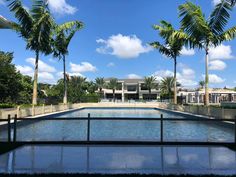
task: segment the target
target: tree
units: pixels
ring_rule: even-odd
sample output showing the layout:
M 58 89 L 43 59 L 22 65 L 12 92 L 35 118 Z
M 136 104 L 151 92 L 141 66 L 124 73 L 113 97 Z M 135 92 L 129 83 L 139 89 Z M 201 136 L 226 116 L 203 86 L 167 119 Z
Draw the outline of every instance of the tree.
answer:
M 113 93 L 113 102 L 115 102 L 115 91 L 119 86 L 119 84 L 117 78 L 111 78 L 108 84 L 108 88 L 111 89 L 112 89 Z
M 187 44 L 192 48 L 197 48 L 205 50 L 205 105 L 209 105 L 209 95 L 208 86 L 209 82 L 208 69 L 208 56 L 210 47 L 215 47 L 219 45 L 224 41 L 226 41 L 234 39 L 236 35 L 236 26 L 226 30 L 224 30 L 230 18 L 229 10 L 230 12 L 236 1 L 227 0 L 223 0 L 218 4 L 217 4 L 211 13 L 210 17 L 206 19 L 200 7 L 190 2 L 188 2 L 179 6 L 179 16 L 182 17 L 181 22 L 181 27 L 185 33 L 180 32 L 175 34 L 180 39 L 185 39 Z
M 205 84 L 205 81 L 199 81 L 200 90 L 201 89 L 203 89 Z
M 21 89 L 19 93 L 19 96 L 17 100 L 17 104 L 30 104 L 32 101 L 32 91 L 33 87 L 32 83 L 32 79 L 31 77 L 26 75 L 22 75 L 20 81 L 21 85 Z
M 159 31 L 159 35 L 164 39 L 164 44 L 160 44 L 159 42 L 154 42 L 150 45 L 159 50 L 160 53 L 172 59 L 173 59 L 174 63 L 174 81 L 173 79 L 174 85 L 174 104 L 177 104 L 177 92 L 176 83 L 177 81 L 176 76 L 177 58 L 179 56 L 182 49 L 184 45 L 184 40 L 180 40 L 174 36 L 174 35 L 177 30 L 175 30 L 171 24 L 165 21 L 161 21 L 161 25 L 154 25 L 153 27 L 154 29 Z M 179 31 L 181 31 L 180 29 Z
M 144 84 L 147 89 L 148 89 L 149 93 L 149 101 L 151 97 L 151 89 L 153 89 L 157 87 L 157 85 L 156 78 L 153 76 L 149 76 L 151 77 L 145 77 L 144 80 Z
M 71 76 L 69 80 L 68 89 L 68 97 L 69 101 L 73 103 L 80 102 L 82 95 L 86 93 L 87 86 L 86 83 L 86 78 L 82 77 L 75 76 Z
M 6 19 L 2 16 L 0 14 L 0 29 L 9 29 L 13 26 L 11 26 L 11 22 Z
M 102 90 L 105 85 L 105 81 L 103 77 L 99 77 L 95 79 L 95 82 L 98 88 L 100 93 L 100 97 L 102 97 Z
M 20 34 L 20 36 L 24 38 L 27 44 L 26 45 L 26 49 L 28 49 L 34 51 L 36 56 L 35 61 L 34 77 L 33 84 L 33 96 L 32 103 L 33 105 L 37 104 L 37 93 L 38 71 L 38 65 L 39 57 L 40 53 L 47 55 L 51 53 L 52 51 L 51 45 L 52 35 L 52 31 L 54 24 L 53 18 L 52 18 L 50 13 L 47 7 L 47 1 L 41 0 L 34 0 L 33 2 L 32 9 L 29 11 L 25 9 L 20 0 L 9 0 L 10 2 L 8 6 L 9 6 L 10 11 L 14 13 L 15 16 L 18 21 L 18 24 L 14 23 L 12 28 L 17 31 L 16 32 Z
M 172 89 L 173 89 L 175 84 L 174 83 L 174 78 L 172 77 L 166 77 L 162 79 L 160 84 L 160 88 L 163 95 L 168 95 L 169 100 L 170 99 L 173 92 L 172 93 Z M 180 86 L 180 83 L 176 82 L 176 86 Z
M 77 31 L 81 29 L 83 26 L 82 22 L 76 21 L 71 21 L 58 26 L 57 25 L 55 31 L 54 48 L 54 57 L 58 57 L 60 59 L 58 60 L 63 60 L 63 68 L 64 86 L 64 90 L 63 103 L 66 104 L 67 104 L 67 91 L 66 66 L 65 62 L 66 60 L 66 55 L 68 55 L 68 47 L 70 43 L 71 40 Z
M 12 103 L 16 103 L 19 93 L 22 88 L 21 81 L 20 83 L 21 78 L 21 74 L 19 72 L 18 73 L 14 64 L 12 64 L 13 54 L 14 53 L 4 52 L 0 51 L 0 101 L 1 103 L 5 103 L 9 102 Z

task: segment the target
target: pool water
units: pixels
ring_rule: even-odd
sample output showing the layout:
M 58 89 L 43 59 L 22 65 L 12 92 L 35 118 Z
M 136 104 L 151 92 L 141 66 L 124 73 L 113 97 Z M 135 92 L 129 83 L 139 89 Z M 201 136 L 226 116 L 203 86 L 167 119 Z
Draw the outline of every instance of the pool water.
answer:
M 236 175 L 236 152 L 233 151 L 224 147 L 211 147 L 201 146 L 197 147 L 179 146 L 93 146 L 57 145 L 55 146 L 41 145 L 33 146 L 24 146 L 0 156 L 0 173 L 27 173 L 81 173 L 124 174 L 132 173 L 149 174 L 198 174 Z
M 87 139 L 87 120 L 56 120 L 56 118 L 64 117 L 87 117 L 88 113 L 90 113 L 91 117 L 107 117 L 114 118 L 114 120 L 90 120 L 90 140 L 102 140 L 106 141 L 109 140 L 116 141 L 120 140 L 125 141 L 160 141 L 160 121 L 152 120 L 153 121 L 146 120 L 142 121 L 138 120 L 115 120 L 117 117 L 146 118 L 159 118 L 162 113 L 164 118 L 182 118 L 183 121 L 164 121 L 164 141 L 193 141 L 230 142 L 234 141 L 234 127 L 226 123 L 206 122 L 185 121 L 183 120 L 190 118 L 182 114 L 180 114 L 157 109 L 152 109 L 124 108 L 86 108 L 59 114 L 51 115 L 55 120 L 37 120 L 33 120 L 17 123 L 17 141 L 78 141 Z M 0 140 L 7 140 L 7 131 L 0 128 Z

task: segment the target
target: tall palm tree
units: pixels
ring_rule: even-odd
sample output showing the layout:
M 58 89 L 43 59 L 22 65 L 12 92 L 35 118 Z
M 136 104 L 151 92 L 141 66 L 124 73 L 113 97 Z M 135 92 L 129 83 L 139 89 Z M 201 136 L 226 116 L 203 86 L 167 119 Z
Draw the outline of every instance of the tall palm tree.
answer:
M 156 78 L 153 76 L 149 76 L 151 77 L 144 77 L 144 84 L 147 89 L 148 89 L 149 93 L 149 101 L 151 97 L 151 90 L 157 87 L 157 85 Z
M 208 69 L 208 63 L 209 47 L 215 47 L 219 45 L 224 41 L 231 40 L 236 37 L 236 26 L 226 30 L 224 30 L 230 18 L 229 10 L 230 12 L 236 1 L 227 0 L 223 0 L 218 4 L 217 4 L 211 13 L 210 17 L 206 19 L 200 7 L 190 2 L 188 2 L 179 6 L 179 16 L 182 17 L 181 23 L 181 27 L 185 33 L 176 33 L 179 39 L 185 39 L 191 48 L 197 48 L 205 50 L 205 105 L 209 105 L 209 95 L 208 86 L 209 82 Z
M 66 59 L 66 55 L 68 55 L 68 47 L 70 43 L 71 40 L 77 31 L 81 29 L 83 26 L 82 22 L 76 21 L 70 21 L 72 22 L 67 22 L 61 25 L 57 26 L 56 27 L 55 31 L 54 48 L 54 54 L 53 52 L 54 57 L 58 57 L 60 59 L 58 60 L 63 60 L 63 68 L 64 86 L 64 92 L 63 103 L 66 104 L 67 104 L 67 91 L 66 66 L 66 62 L 65 64 Z
M 117 78 L 111 78 L 108 84 L 108 86 L 111 90 L 112 88 L 113 94 L 113 102 L 115 102 L 115 91 L 119 86 L 119 84 Z
M 20 36 L 24 38 L 27 44 L 26 45 L 26 49 L 28 49 L 34 51 L 36 56 L 35 61 L 34 77 L 33 90 L 33 94 L 32 103 L 33 105 L 37 104 L 37 93 L 38 71 L 38 65 L 39 57 L 40 53 L 48 55 L 48 54 L 52 53 L 51 43 L 52 35 L 51 37 L 53 27 L 54 25 L 54 21 L 47 7 L 47 5 L 46 1 L 42 0 L 34 0 L 33 2 L 31 11 L 26 10 L 23 6 L 20 0 L 9 0 L 10 2 L 8 6 L 11 12 L 13 12 L 17 20 L 18 20 L 18 24 L 14 23 L 13 27 L 20 35 Z
M 103 77 L 99 77 L 95 79 L 95 82 L 98 88 L 99 88 L 100 96 L 101 98 L 102 96 L 102 90 L 105 84 L 105 81 Z
M 152 42 L 150 45 L 159 50 L 159 52 L 168 57 L 172 59 L 173 59 L 174 63 L 174 104 L 177 104 L 177 92 L 176 83 L 177 81 L 176 76 L 177 58 L 179 56 L 182 49 L 184 45 L 184 41 L 182 40 L 180 40 L 174 36 L 174 35 L 177 30 L 175 30 L 171 24 L 165 21 L 161 21 L 160 23 L 162 24 L 158 25 L 154 25 L 153 27 L 154 29 L 159 31 L 159 35 L 164 39 L 164 44 L 160 44 L 159 42 Z

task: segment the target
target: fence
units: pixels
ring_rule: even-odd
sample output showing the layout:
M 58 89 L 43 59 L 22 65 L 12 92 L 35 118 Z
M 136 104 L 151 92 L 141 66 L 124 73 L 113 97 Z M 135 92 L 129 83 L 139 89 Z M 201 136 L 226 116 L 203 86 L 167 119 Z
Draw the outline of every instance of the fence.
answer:
M 236 145 L 236 116 L 234 120 L 230 119 L 203 119 L 189 118 L 185 119 L 181 118 L 164 118 L 162 114 L 159 118 L 137 118 L 121 117 L 117 118 L 107 117 L 91 117 L 89 113 L 87 117 L 62 117 L 58 118 L 54 117 L 44 118 L 17 118 L 17 114 L 14 117 L 12 122 L 11 117 L 9 114 L 8 119 L 4 119 L 0 120 L 2 122 L 7 122 L 7 142 L 12 143 L 35 144 L 129 144 L 152 145 L 232 145 L 232 144 Z M 164 123 L 168 121 L 173 122 L 179 123 L 177 122 L 202 122 L 221 123 L 226 121 L 230 122 L 233 127 L 234 125 L 234 142 L 202 141 L 197 141 L 193 140 L 185 141 L 176 141 L 166 140 L 164 137 L 165 132 Z M 114 139 L 108 140 L 104 139 L 94 140 L 91 136 L 91 124 L 94 120 L 99 122 L 104 121 L 120 122 L 123 121 L 140 122 L 145 121 L 149 122 L 153 124 L 158 122 L 160 127 L 158 128 L 160 137 L 154 140 L 140 140 L 136 139 L 132 140 L 123 139 L 115 140 Z M 69 138 L 60 140 L 62 139 L 57 140 L 56 137 L 58 135 L 54 134 L 51 139 L 47 140 L 37 140 L 37 137 L 32 138 L 27 140 L 18 140 L 17 136 L 18 132 L 18 126 L 22 126 L 20 124 L 28 122 L 29 123 L 30 121 L 34 123 L 34 121 L 53 121 L 50 123 L 55 124 L 61 121 L 86 121 L 83 123 L 80 122 L 81 126 L 81 129 L 86 127 L 85 132 L 85 137 L 81 139 L 74 138 L 70 133 L 73 133 L 73 128 L 68 128 L 68 134 L 67 134 Z M 35 136 L 40 135 L 41 131 Z M 77 126 L 77 124 L 73 123 L 72 124 Z M 44 127 L 44 130 L 48 128 Z M 25 129 L 22 130 L 25 131 Z M 53 132 L 56 133 L 56 131 Z

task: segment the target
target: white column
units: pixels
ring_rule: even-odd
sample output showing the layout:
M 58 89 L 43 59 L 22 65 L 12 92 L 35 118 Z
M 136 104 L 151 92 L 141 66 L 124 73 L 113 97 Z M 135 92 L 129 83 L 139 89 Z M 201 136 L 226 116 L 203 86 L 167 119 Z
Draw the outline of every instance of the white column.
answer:
M 122 102 L 126 101 L 124 99 L 124 82 L 122 82 Z

